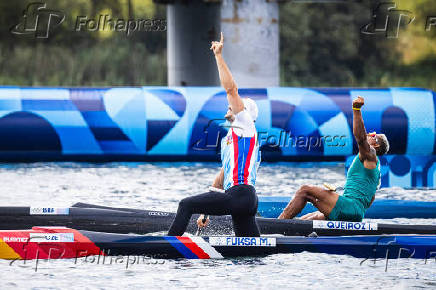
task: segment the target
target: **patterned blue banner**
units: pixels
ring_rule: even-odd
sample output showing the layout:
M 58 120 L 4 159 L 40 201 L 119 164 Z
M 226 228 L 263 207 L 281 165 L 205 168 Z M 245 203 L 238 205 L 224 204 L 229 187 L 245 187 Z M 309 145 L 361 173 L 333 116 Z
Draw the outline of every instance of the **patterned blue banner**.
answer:
M 227 109 L 226 91 L 218 87 L 157 87 L 93 88 L 34 88 L 0 87 L 0 160 L 10 160 L 16 158 L 42 159 L 54 157 L 62 159 L 109 159 L 143 160 L 154 159 L 219 160 L 220 140 L 227 132 L 228 126 L 223 117 Z M 435 94 L 432 90 L 411 88 L 362 89 L 344 88 L 297 88 L 279 87 L 259 89 L 239 89 L 240 96 L 253 98 L 259 106 L 259 116 L 256 122 L 264 160 L 324 160 L 333 159 L 342 160 L 355 152 L 357 148 L 352 135 L 352 117 L 351 102 L 358 94 L 366 98 L 363 114 L 367 131 L 386 133 L 391 144 L 390 154 L 428 156 L 435 154 Z

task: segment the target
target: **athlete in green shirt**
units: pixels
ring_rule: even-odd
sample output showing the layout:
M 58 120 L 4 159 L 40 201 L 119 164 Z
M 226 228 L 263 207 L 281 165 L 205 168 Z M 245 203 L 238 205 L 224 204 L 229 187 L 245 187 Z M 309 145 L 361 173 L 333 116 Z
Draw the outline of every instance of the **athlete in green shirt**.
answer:
M 358 97 L 353 102 L 353 134 L 357 142 L 359 148 L 359 152 L 354 159 L 348 173 L 343 195 L 339 195 L 333 190 L 315 186 L 303 185 L 296 193 L 294 197 L 280 215 L 278 219 L 290 219 L 295 217 L 305 206 L 307 202 L 311 202 L 319 211 L 307 214 L 301 219 L 320 220 L 324 220 L 361 221 L 364 216 L 365 211 L 369 208 L 374 200 L 376 190 L 380 183 L 380 163 L 378 157 L 388 152 L 389 148 L 389 143 L 385 135 L 373 133 L 367 134 L 364 124 L 361 112 L 361 108 L 364 104 L 364 98 Z

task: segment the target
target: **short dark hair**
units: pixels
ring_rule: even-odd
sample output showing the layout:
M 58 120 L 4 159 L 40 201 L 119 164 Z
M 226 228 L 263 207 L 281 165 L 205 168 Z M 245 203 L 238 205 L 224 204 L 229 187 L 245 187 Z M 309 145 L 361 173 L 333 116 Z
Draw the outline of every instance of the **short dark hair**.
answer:
M 375 148 L 377 157 L 378 156 L 381 156 L 387 153 L 388 152 L 390 147 L 389 142 L 385 134 L 377 134 L 377 142 L 379 146 L 378 146 Z

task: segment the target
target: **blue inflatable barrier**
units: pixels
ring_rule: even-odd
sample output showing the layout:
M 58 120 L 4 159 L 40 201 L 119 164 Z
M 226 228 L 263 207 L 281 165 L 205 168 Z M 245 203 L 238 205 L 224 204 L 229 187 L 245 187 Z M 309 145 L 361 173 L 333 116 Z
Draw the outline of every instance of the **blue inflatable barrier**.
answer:
M 223 118 L 227 108 L 226 92 L 220 87 L 147 87 L 103 88 L 36 88 L 0 87 L 0 160 L 26 159 L 48 159 L 87 160 L 91 159 L 146 160 L 158 159 L 173 160 L 219 160 L 219 141 L 229 129 Z M 280 87 L 259 89 L 239 89 L 240 96 L 253 98 L 259 106 L 259 117 L 256 123 L 262 148 L 264 160 L 342 160 L 356 152 L 357 148 L 352 135 L 352 117 L 351 102 L 358 94 L 365 97 L 364 117 L 367 130 L 385 133 L 391 141 L 391 154 L 429 156 L 435 154 L 435 93 L 428 89 L 402 88 L 370 89 L 338 88 L 299 88 Z
M 98 161 L 125 160 L 219 160 L 220 140 L 227 132 L 229 125 L 223 118 L 227 108 L 226 92 L 220 87 L 130 87 L 108 88 L 36 88 L 0 87 L 0 161 L 73 160 Z M 436 182 L 435 101 L 436 93 L 428 89 L 410 88 L 361 89 L 357 88 L 279 88 L 239 89 L 240 96 L 253 98 L 259 106 L 259 115 L 256 125 L 264 161 L 326 161 L 330 160 L 343 161 L 349 156 L 357 153 L 357 147 L 352 134 L 352 101 L 357 95 L 365 96 L 365 106 L 362 112 L 367 130 L 385 133 L 390 141 L 391 148 L 388 156 L 382 158 L 382 186 L 423 187 L 434 187 Z

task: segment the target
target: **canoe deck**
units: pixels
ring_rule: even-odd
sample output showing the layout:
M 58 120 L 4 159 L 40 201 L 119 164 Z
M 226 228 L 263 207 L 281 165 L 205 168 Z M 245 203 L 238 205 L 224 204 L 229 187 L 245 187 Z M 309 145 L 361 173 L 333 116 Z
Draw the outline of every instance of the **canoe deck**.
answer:
M 253 256 L 263 256 L 281 253 L 295 253 L 306 252 L 345 255 L 361 258 L 413 258 L 426 259 L 434 257 L 436 250 L 436 235 L 396 235 L 372 236 L 307 237 L 279 237 L 265 236 L 256 238 L 223 236 L 213 237 L 187 237 L 147 236 L 131 234 L 119 234 L 82 231 L 60 227 L 35 227 L 29 230 L 0 231 L 0 259 L 73 259 L 81 257 L 97 255 L 102 256 L 140 256 L 152 258 L 167 259 L 187 258 L 192 259 L 202 259 Z

